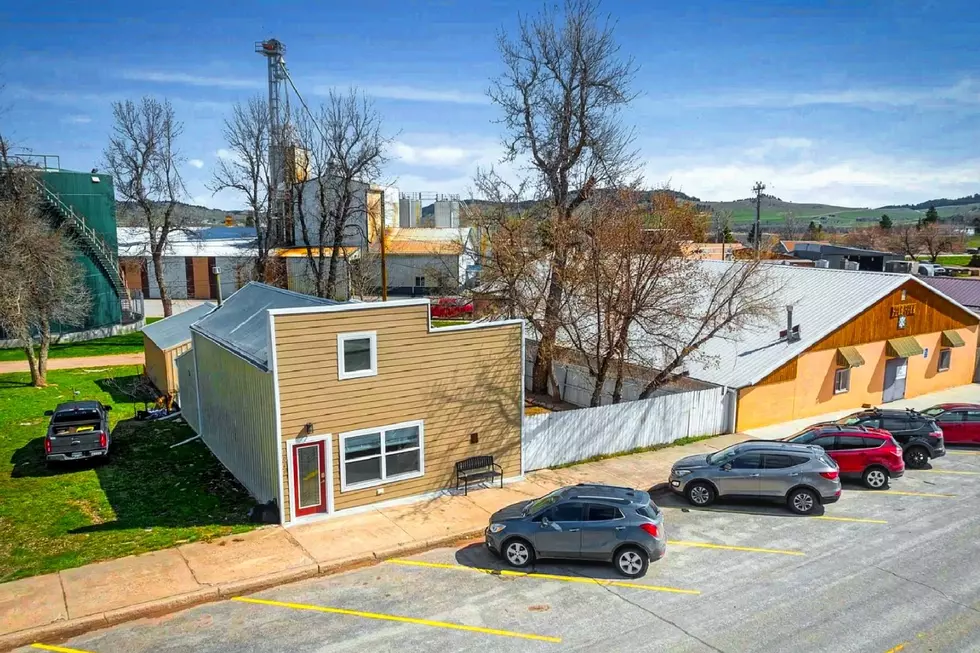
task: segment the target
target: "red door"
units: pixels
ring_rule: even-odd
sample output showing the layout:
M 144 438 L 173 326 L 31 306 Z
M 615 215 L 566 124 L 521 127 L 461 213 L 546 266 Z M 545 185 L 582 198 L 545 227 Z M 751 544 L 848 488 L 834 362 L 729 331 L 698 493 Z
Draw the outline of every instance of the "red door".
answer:
M 865 466 L 865 459 L 867 452 L 863 437 L 856 435 L 850 435 L 842 434 L 838 436 L 835 450 L 833 456 L 838 463 L 840 473 L 845 474 L 858 474 L 863 473 Z
M 980 444 L 980 410 L 967 410 L 962 428 L 964 432 L 964 442 L 976 444 Z
M 966 416 L 966 411 L 958 410 L 944 412 L 939 418 L 938 423 L 943 432 L 944 441 L 948 443 L 960 443 L 969 441 L 967 424 L 963 421 Z
M 326 488 L 325 441 L 314 442 L 314 443 L 294 445 L 292 450 L 293 462 L 293 476 L 292 481 L 294 498 L 295 516 L 299 517 L 312 514 L 326 512 L 327 508 Z

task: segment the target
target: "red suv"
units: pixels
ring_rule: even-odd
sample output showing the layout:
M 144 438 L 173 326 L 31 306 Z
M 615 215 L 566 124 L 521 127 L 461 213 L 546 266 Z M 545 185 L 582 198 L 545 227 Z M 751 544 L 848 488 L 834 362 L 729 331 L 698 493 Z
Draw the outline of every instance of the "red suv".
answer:
M 945 442 L 953 444 L 980 444 L 980 404 L 964 403 L 949 403 L 937 405 L 921 412 L 935 419 L 937 423 L 942 430 Z
M 782 439 L 788 442 L 820 445 L 837 462 L 842 479 L 860 479 L 866 487 L 877 490 L 888 488 L 889 478 L 897 478 L 903 476 L 905 469 L 902 447 L 887 431 L 868 427 L 821 424 L 809 427 L 800 432 Z

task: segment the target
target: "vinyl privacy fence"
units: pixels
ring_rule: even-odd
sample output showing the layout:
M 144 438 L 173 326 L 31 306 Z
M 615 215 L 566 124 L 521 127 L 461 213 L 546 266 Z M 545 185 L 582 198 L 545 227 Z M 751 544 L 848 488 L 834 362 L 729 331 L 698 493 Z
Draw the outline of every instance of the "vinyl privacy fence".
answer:
M 734 422 L 734 393 L 720 387 L 663 395 L 647 399 L 611 405 L 556 412 L 524 417 L 524 453 L 526 470 L 533 470 L 580 461 L 594 456 L 618 453 L 659 444 L 667 444 L 684 437 L 715 435 L 730 432 Z

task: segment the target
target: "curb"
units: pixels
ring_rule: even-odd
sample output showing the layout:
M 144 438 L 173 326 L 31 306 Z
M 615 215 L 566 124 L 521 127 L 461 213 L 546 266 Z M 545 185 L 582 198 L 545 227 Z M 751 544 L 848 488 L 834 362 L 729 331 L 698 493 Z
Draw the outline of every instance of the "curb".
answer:
M 274 587 L 321 576 L 328 576 L 378 564 L 387 559 L 414 554 L 471 540 L 484 534 L 481 528 L 421 541 L 415 541 L 365 554 L 360 554 L 337 560 L 305 565 L 278 572 L 202 588 L 194 591 L 79 618 L 56 622 L 0 636 L 0 651 L 8 651 L 37 642 L 59 642 L 87 632 L 142 618 L 159 616 L 199 605 L 257 592 Z

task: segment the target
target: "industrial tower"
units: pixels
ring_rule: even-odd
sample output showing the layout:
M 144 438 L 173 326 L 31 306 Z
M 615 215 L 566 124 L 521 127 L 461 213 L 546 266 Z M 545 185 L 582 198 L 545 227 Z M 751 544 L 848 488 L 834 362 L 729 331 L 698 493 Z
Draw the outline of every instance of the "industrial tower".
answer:
M 275 242 L 285 244 L 292 243 L 294 236 L 291 221 L 291 206 L 289 200 L 289 179 L 287 175 L 287 147 L 289 143 L 289 129 L 290 115 L 288 89 L 288 77 L 284 57 L 285 47 L 283 43 L 274 38 L 255 43 L 255 51 L 267 58 L 269 97 L 269 128 L 268 161 L 270 175 L 274 191 L 272 212 L 274 221 L 273 238 Z

